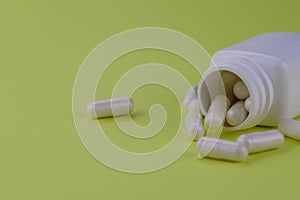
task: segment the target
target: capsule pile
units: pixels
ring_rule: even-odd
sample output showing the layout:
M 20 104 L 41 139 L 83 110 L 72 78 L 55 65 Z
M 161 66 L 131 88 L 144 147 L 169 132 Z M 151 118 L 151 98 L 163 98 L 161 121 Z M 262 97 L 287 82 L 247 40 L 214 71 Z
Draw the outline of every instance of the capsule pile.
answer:
M 239 162 L 245 160 L 249 154 L 257 153 L 279 148 L 284 142 L 284 135 L 293 139 L 300 140 L 300 121 L 288 119 L 281 120 L 278 126 L 278 130 L 273 130 L 261 132 L 256 132 L 239 136 L 236 142 L 206 136 L 203 120 L 206 126 L 206 127 L 211 129 L 223 127 L 225 123 L 228 126 L 236 126 L 244 122 L 251 111 L 251 98 L 248 90 L 246 86 L 242 81 L 238 80 L 232 86 L 232 95 L 229 100 L 228 96 L 220 95 L 215 96 L 209 107 L 205 119 L 202 115 L 199 106 L 199 102 L 197 98 L 197 86 L 193 86 L 187 93 L 183 105 L 187 110 L 185 122 L 187 133 L 190 139 L 197 140 L 196 149 L 199 157 L 202 158 L 207 157 L 217 159 Z M 226 92 L 228 95 L 228 88 Z

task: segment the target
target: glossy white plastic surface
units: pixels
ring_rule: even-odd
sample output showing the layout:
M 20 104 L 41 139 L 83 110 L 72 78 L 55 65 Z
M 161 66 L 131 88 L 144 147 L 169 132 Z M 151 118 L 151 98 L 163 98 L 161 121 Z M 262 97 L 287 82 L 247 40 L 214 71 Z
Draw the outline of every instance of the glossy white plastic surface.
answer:
M 230 72 L 237 76 L 244 82 L 248 89 L 251 97 L 251 110 L 246 120 L 242 123 L 233 127 L 227 127 L 227 130 L 235 130 L 246 129 L 257 125 L 272 126 L 276 126 L 282 118 L 294 118 L 300 114 L 300 81 L 299 77 L 300 71 L 300 33 L 277 32 L 259 35 L 224 49 L 217 52 L 213 55 L 211 65 L 203 75 L 198 87 L 198 96 L 202 113 L 205 115 L 208 109 L 208 104 L 210 97 L 209 91 L 214 91 L 214 94 L 222 94 L 222 90 L 214 83 L 218 82 L 218 77 L 215 72 Z

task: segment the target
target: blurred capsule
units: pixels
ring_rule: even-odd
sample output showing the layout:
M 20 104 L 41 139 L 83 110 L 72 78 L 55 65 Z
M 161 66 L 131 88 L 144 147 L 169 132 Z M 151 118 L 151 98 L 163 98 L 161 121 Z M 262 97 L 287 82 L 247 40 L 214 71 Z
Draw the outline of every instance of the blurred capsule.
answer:
M 196 99 L 194 100 L 193 100 L 189 103 L 188 108 L 188 112 L 192 112 L 195 111 L 200 112 L 199 105 L 199 103 L 197 99 Z
M 192 86 L 189 90 L 188 90 L 182 103 L 183 107 L 187 109 L 189 104 L 191 103 L 189 102 L 193 102 L 192 101 L 197 99 L 197 85 Z
M 296 140 L 300 140 L 300 121 L 296 120 L 288 119 L 282 119 L 279 123 L 278 125 L 278 129 L 286 136 L 292 138 Z
M 202 121 L 196 121 L 198 122 L 191 123 L 187 129 L 187 133 L 189 137 L 191 140 L 195 140 L 195 141 L 204 136 L 205 132 L 204 128 L 202 124 Z

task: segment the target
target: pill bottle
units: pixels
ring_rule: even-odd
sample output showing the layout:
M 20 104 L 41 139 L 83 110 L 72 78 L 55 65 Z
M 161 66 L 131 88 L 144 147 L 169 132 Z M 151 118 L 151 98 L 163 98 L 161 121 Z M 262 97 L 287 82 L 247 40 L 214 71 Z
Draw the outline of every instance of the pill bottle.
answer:
M 197 93 L 201 111 L 205 115 L 213 98 L 217 95 L 225 92 L 231 101 L 236 101 L 232 96 L 232 85 L 238 80 L 243 81 L 247 87 L 251 98 L 251 105 L 249 113 L 246 119 L 241 123 L 235 126 L 224 125 L 224 129 L 231 130 L 239 130 L 253 127 L 257 125 L 268 126 L 275 126 L 283 118 L 293 118 L 300 114 L 300 33 L 278 32 L 273 32 L 256 36 L 247 40 L 216 52 L 213 56 L 210 66 L 203 75 L 199 83 Z M 220 76 L 224 87 L 220 87 Z

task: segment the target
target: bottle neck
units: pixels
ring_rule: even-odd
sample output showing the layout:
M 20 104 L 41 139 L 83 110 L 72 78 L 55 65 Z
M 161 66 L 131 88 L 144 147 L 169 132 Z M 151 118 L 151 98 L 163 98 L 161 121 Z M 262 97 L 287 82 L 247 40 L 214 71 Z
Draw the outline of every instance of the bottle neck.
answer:
M 198 91 L 198 96 L 200 103 L 200 109 L 205 115 L 208 109 L 210 100 L 217 94 L 225 94 L 224 88 L 220 88 L 217 83 L 220 77 L 220 71 L 225 71 L 230 72 L 240 78 L 244 82 L 247 87 L 249 91 L 252 105 L 249 113 L 247 118 L 240 124 L 232 127 L 224 125 L 226 130 L 239 130 L 248 128 L 253 127 L 257 125 L 264 120 L 268 113 L 270 109 L 273 102 L 273 86 L 270 78 L 266 71 L 258 64 L 245 58 L 235 58 L 227 62 L 217 63 L 216 62 L 217 66 L 211 66 L 203 76 L 199 84 Z

